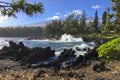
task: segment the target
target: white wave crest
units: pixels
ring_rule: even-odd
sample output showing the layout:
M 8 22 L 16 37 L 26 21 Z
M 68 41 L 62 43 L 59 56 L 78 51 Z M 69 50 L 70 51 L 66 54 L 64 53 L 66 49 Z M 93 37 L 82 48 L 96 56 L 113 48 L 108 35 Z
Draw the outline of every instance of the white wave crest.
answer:
M 70 35 L 66 34 L 63 34 L 60 39 L 59 42 L 83 42 L 82 38 L 74 38 L 72 35 L 68 34 Z

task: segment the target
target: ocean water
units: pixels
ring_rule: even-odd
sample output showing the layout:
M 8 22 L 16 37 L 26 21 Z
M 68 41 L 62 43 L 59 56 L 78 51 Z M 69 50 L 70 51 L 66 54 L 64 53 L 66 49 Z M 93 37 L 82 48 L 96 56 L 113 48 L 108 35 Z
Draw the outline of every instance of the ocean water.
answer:
M 75 51 L 76 47 L 79 47 L 81 50 L 81 51 L 77 51 L 76 49 L 76 55 L 81 55 L 79 54 L 84 55 L 85 52 L 83 51 L 82 50 L 84 48 L 89 48 L 87 47 L 92 48 L 94 48 L 95 44 L 93 42 L 89 42 L 89 43 L 83 41 L 82 38 L 75 38 L 71 35 L 64 34 L 64 36 L 63 34 L 59 40 L 48 40 L 50 39 L 42 40 L 29 40 L 25 37 L 0 37 L 0 48 L 1 50 L 3 46 L 9 46 L 9 41 L 12 41 L 18 43 L 21 41 L 23 42 L 25 46 L 32 48 L 33 47 L 44 47 L 42 48 L 49 46 L 51 47 L 51 49 L 56 51 L 56 56 L 58 56 L 59 55 L 62 50 L 63 52 L 63 48 L 64 49 L 68 48 L 66 49 L 73 48 Z

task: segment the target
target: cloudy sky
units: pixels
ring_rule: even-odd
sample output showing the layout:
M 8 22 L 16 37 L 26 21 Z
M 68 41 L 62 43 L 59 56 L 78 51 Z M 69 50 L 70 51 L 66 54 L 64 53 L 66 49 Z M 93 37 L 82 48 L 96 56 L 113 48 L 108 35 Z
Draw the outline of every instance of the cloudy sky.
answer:
M 107 7 L 110 7 L 111 5 L 110 0 L 26 0 L 27 2 L 34 3 L 34 1 L 39 2 L 41 2 L 44 6 L 44 10 L 45 8 L 44 14 L 39 15 L 36 17 L 37 16 L 31 17 L 30 17 L 26 15 L 23 13 L 18 13 L 17 16 L 19 18 L 12 18 L 12 17 L 10 18 L 6 16 L 1 16 L 0 14 L 0 27 L 11 26 L 21 25 L 34 23 L 36 22 L 40 22 L 50 20 L 59 19 L 63 19 L 71 13 L 76 13 L 81 14 L 83 10 L 86 10 L 88 18 L 89 17 L 94 17 L 95 11 L 98 10 L 98 15 L 100 19 L 104 10 L 105 11 Z M 11 2 L 13 0 L 0 0 L 1 1 Z

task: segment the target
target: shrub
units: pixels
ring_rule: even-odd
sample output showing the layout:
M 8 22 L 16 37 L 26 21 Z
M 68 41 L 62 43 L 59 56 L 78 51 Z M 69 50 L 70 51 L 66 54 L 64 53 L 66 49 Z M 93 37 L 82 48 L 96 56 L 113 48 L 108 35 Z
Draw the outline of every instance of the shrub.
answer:
M 114 39 L 104 44 L 103 44 L 98 48 L 97 49 L 99 57 L 107 60 L 120 60 L 120 38 L 115 38 L 117 39 Z

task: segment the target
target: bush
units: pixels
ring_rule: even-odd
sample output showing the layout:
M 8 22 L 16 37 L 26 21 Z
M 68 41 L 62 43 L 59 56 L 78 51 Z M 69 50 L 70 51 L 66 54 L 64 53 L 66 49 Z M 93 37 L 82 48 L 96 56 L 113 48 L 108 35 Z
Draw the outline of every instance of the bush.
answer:
M 115 38 L 117 39 L 114 39 L 104 44 L 103 44 L 98 48 L 97 49 L 99 57 L 107 60 L 120 60 L 120 38 Z

